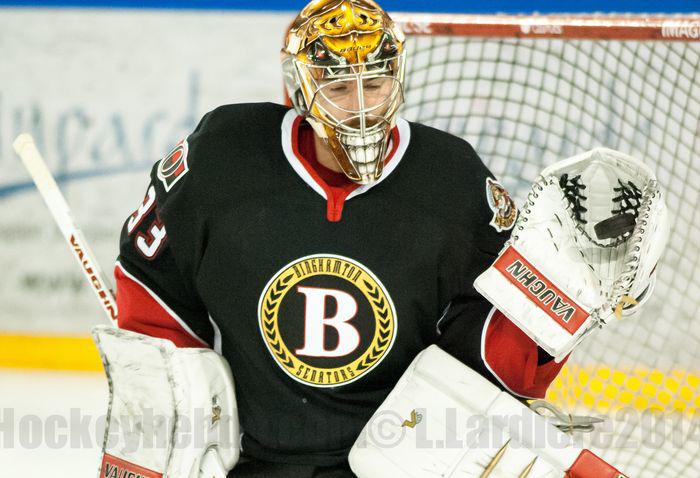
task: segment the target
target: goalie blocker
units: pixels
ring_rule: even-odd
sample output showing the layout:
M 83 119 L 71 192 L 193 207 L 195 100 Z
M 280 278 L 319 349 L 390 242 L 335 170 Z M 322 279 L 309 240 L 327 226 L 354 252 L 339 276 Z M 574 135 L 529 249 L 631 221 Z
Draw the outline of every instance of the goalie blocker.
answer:
M 613 150 L 599 148 L 557 163 L 545 169 L 531 189 L 527 202 L 515 224 L 514 232 L 497 259 L 475 282 L 475 288 L 546 351 L 560 362 L 587 334 L 604 325 L 614 316 L 633 315 L 650 296 L 654 283 L 654 270 L 668 239 L 668 213 L 653 172 L 638 160 Z

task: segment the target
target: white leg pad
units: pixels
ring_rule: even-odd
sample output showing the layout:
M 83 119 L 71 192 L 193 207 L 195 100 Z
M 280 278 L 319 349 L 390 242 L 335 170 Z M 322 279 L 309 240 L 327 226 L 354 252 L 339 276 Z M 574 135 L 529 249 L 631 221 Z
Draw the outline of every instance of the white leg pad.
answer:
M 223 357 L 210 349 L 198 348 L 178 348 L 170 341 L 104 326 L 93 328 L 93 337 L 99 349 L 110 387 L 110 401 L 101 468 L 101 476 L 141 476 L 145 478 L 200 478 L 200 468 L 218 460 L 221 467 L 228 471 L 236 465 L 240 451 L 238 418 L 233 379 L 229 366 Z
M 359 478 L 434 477 L 446 478 L 479 477 L 501 448 L 505 451 L 490 477 L 517 477 L 534 461 L 529 477 L 562 477 L 582 451 L 567 436 L 514 398 L 433 344 L 419 354 L 366 426 L 350 452 L 349 460 L 352 469 Z

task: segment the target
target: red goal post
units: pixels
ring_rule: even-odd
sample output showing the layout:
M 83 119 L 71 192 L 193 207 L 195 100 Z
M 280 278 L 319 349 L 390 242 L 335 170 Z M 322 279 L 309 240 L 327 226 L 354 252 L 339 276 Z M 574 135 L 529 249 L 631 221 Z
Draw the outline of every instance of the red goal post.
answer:
M 391 16 L 399 24 L 406 35 L 428 35 L 478 37 L 556 38 L 637 40 L 700 41 L 700 14 L 693 16 L 670 15 L 666 16 L 612 15 L 462 15 L 440 14 L 396 13 Z

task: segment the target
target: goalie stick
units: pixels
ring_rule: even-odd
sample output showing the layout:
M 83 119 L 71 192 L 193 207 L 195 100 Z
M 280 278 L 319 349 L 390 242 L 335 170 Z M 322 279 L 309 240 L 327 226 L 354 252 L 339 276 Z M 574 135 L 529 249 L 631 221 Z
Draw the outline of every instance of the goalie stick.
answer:
M 18 136 L 13 143 L 13 147 L 27 169 L 65 239 L 74 255 L 81 265 L 81 269 L 98 298 L 101 306 L 111 324 L 117 327 L 117 304 L 113 293 L 110 289 L 104 275 L 86 241 L 81 231 L 77 226 L 73 218 L 69 207 L 65 199 L 37 148 L 32 136 L 26 133 Z
M 117 306 L 114 294 L 108 287 L 108 283 L 91 250 L 81 231 L 77 226 L 73 218 L 69 207 L 65 199 L 37 148 L 32 136 L 26 133 L 18 136 L 13 143 L 13 147 L 27 169 L 65 239 L 81 266 L 82 270 L 97 298 L 111 325 L 117 328 Z M 212 448 L 205 452 L 200 465 L 200 476 L 222 478 L 228 475 L 217 454 Z

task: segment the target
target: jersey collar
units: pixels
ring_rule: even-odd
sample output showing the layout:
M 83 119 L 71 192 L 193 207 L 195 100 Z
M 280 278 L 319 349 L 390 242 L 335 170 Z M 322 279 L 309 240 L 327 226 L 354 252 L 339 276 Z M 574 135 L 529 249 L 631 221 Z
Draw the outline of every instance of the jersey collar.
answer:
M 304 119 L 291 108 L 284 116 L 281 127 L 282 145 L 285 156 L 292 168 L 304 182 L 326 200 L 329 199 L 323 183 L 308 171 L 300 158 L 300 154 L 294 146 L 293 138 L 297 136 L 298 123 Z M 395 132 L 392 136 L 398 144 L 389 145 L 382 176 L 374 183 L 359 186 L 347 195 L 346 200 L 362 194 L 383 181 L 393 173 L 403 157 L 410 141 L 410 128 L 408 122 L 399 117 L 396 122 Z

